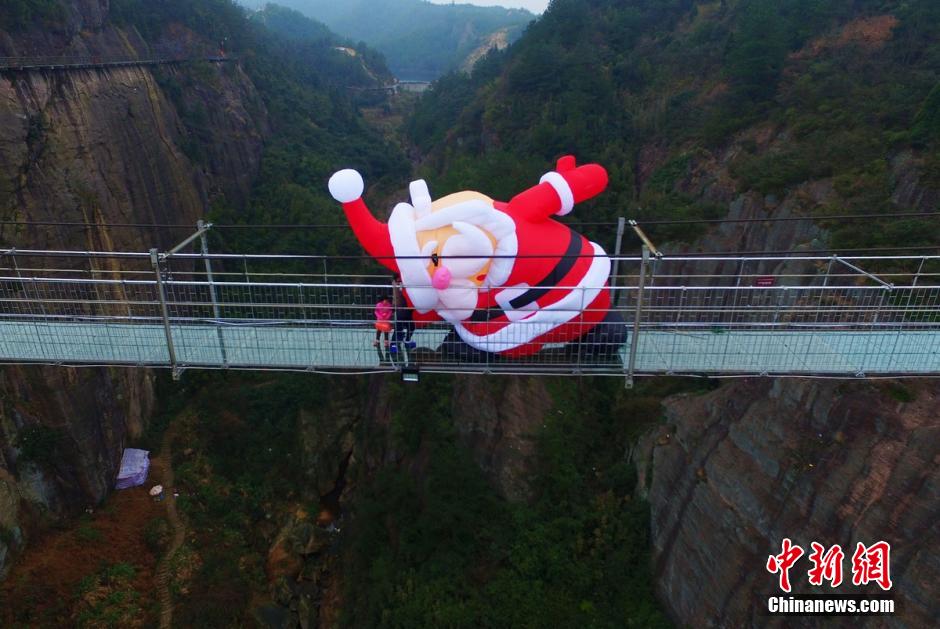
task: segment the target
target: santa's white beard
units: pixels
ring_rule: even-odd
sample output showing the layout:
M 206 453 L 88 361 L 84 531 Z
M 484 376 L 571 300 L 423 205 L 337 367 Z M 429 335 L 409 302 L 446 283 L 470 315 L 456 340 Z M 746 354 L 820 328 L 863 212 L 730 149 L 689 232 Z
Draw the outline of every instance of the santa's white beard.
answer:
M 443 319 L 456 324 L 468 319 L 477 308 L 479 292 L 501 286 L 510 276 L 518 246 L 513 219 L 482 199 L 474 199 L 427 213 L 427 209 L 419 215 L 414 207 L 406 203 L 397 204 L 388 222 L 389 232 L 403 284 L 416 311 L 422 315 L 433 310 Z M 433 287 L 433 275 L 428 270 L 439 244 L 436 240 L 428 240 L 419 245 L 418 233 L 437 230 L 451 225 L 457 233 L 449 236 L 439 251 L 440 263 L 450 271 L 451 278 L 447 289 L 439 290 Z
M 471 279 L 453 279 L 447 289 L 437 291 L 438 299 L 438 305 L 435 309 L 441 317 L 452 323 L 458 323 L 470 317 L 477 308 L 479 288 Z

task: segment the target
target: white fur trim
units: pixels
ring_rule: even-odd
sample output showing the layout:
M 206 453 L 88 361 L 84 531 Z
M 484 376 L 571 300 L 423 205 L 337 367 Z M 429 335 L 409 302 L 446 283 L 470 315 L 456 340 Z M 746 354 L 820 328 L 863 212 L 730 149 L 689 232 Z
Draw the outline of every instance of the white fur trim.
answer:
M 364 184 L 362 176 L 356 171 L 352 169 L 345 169 L 337 172 L 331 177 L 328 183 L 329 190 L 333 198 L 340 203 L 348 203 L 361 198 L 364 190 Z
M 417 218 L 421 218 L 431 213 L 432 201 L 428 187 L 424 180 L 415 180 L 409 185 L 409 189 L 412 205 L 415 209 Z
M 598 244 L 591 242 L 595 256 L 587 273 L 581 279 L 576 287 L 561 287 L 560 289 L 569 291 L 563 298 L 540 309 L 523 320 L 512 322 L 492 334 L 486 335 L 477 335 L 469 331 L 460 323 L 455 324 L 455 328 L 461 339 L 469 345 L 479 350 L 494 353 L 509 351 L 532 341 L 582 314 L 585 308 L 593 302 L 604 288 L 610 274 L 611 263 L 604 250 Z
M 532 315 L 538 308 L 537 302 L 533 301 L 518 309 L 514 309 L 511 305 L 511 301 L 523 294 L 531 288 L 528 283 L 521 283 L 514 286 L 502 289 L 497 292 L 495 296 L 495 300 L 499 306 L 503 309 L 507 318 L 512 322 L 522 320 Z
M 557 172 L 553 171 L 545 174 L 540 180 L 540 184 L 548 182 L 556 192 L 561 200 L 561 208 L 555 215 L 564 216 L 571 212 L 574 206 L 574 195 L 569 185 L 562 175 Z
M 403 285 L 417 312 L 424 314 L 434 309 L 438 302 L 437 291 L 433 288 L 427 266 L 430 262 L 429 257 L 423 256 L 418 244 L 415 227 L 415 209 L 407 203 L 399 203 L 394 209 L 388 221 L 388 227 L 390 238 Z
M 453 281 L 450 288 L 439 293 L 440 305 L 437 310 L 438 314 L 444 319 L 454 324 L 458 324 L 472 315 L 478 302 L 478 288 L 472 281 L 459 279 Z M 459 308 L 465 304 L 470 307 Z

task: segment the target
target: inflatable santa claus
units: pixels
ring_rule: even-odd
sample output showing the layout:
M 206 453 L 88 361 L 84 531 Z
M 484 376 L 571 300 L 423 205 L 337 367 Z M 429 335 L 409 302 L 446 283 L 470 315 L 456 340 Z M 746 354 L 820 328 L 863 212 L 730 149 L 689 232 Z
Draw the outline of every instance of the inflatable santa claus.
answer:
M 610 310 L 611 298 L 608 284 L 611 262 L 601 247 L 552 218 L 570 213 L 575 205 L 602 193 L 608 184 L 606 169 L 596 164 L 577 166 L 574 156 L 560 158 L 556 170 L 543 175 L 539 184 L 515 196 L 509 203 L 495 201 L 477 192 L 463 191 L 433 201 L 423 180 L 410 183 L 411 203 L 398 203 L 386 224 L 373 217 L 362 198 L 364 183 L 358 172 L 346 169 L 335 173 L 328 183 L 331 194 L 341 205 L 357 238 L 369 254 L 400 277 L 406 299 L 416 313 L 416 321 L 447 320 L 461 341 L 476 351 L 522 357 L 539 351 L 545 344 L 598 343 L 617 348 L 626 334 L 621 320 Z

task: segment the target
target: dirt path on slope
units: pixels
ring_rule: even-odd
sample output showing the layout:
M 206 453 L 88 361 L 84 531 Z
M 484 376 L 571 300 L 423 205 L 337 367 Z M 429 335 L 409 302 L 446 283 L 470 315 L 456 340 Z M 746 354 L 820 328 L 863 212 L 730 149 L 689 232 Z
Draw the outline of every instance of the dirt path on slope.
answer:
M 159 464 L 162 470 L 162 482 L 164 489 L 166 512 L 170 527 L 171 535 L 171 540 L 166 552 L 158 566 L 155 580 L 157 599 L 160 605 L 159 629 L 169 629 L 172 625 L 173 603 L 170 585 L 171 576 L 170 572 L 172 559 L 185 541 L 186 533 L 185 525 L 178 512 L 176 500 L 173 496 L 175 486 L 174 473 L 172 467 L 172 442 L 173 432 L 172 425 L 165 431 L 161 444 L 159 458 Z

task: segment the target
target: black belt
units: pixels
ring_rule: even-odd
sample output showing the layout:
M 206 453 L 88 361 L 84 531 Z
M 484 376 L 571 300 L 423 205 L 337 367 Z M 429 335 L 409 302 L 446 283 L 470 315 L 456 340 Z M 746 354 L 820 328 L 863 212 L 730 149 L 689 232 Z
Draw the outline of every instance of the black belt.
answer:
M 558 285 L 571 270 L 579 258 L 582 245 L 581 236 L 569 228 L 569 243 L 566 251 L 557 265 L 536 285 L 510 301 L 509 305 L 514 309 L 519 309 L 536 301 Z M 504 311 L 500 309 L 482 309 L 474 311 L 469 320 L 473 322 L 484 322 L 503 315 Z
M 558 263 L 547 276 L 542 279 L 538 284 L 510 301 L 509 303 L 512 309 L 518 310 L 536 301 L 558 285 L 572 269 L 579 258 L 582 246 L 580 235 L 569 228 L 570 239 L 566 252 Z

